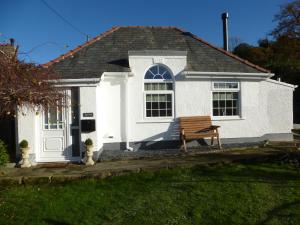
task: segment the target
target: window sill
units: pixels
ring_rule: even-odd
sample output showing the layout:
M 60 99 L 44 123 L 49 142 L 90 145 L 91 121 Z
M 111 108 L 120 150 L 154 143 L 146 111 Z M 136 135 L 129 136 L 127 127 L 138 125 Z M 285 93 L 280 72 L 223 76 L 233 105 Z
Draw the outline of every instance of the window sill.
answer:
M 175 121 L 173 118 L 168 118 L 170 119 L 147 119 L 135 122 L 138 124 L 149 123 L 171 123 Z
M 222 116 L 218 117 L 212 117 L 212 121 L 224 121 L 239 120 L 245 120 L 245 118 L 238 116 Z

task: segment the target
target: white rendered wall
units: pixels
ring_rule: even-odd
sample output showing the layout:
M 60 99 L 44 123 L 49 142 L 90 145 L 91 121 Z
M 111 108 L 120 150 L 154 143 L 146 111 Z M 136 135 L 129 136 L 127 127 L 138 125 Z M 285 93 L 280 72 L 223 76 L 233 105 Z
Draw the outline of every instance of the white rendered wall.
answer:
M 34 154 L 38 151 L 40 143 L 40 134 L 39 136 L 40 130 L 40 123 L 41 113 L 37 113 L 32 109 L 26 107 L 22 107 L 24 108 L 18 112 L 17 119 L 17 133 L 18 131 L 17 138 L 17 142 L 21 142 L 23 140 L 27 140 L 29 145 L 30 150 L 29 152 L 30 154 Z M 17 153 L 19 153 L 19 149 L 17 145 Z
M 102 147 L 101 144 L 100 140 L 98 138 L 98 132 L 100 128 L 99 124 L 98 107 L 99 101 L 97 97 L 98 95 L 99 97 L 99 87 L 97 86 L 88 86 L 84 87 L 80 87 L 79 91 L 80 93 L 80 120 L 89 119 L 95 119 L 96 121 L 96 131 L 87 133 L 81 133 L 81 141 L 83 142 L 88 138 L 92 139 L 94 147 L 94 150 L 97 151 Z M 93 117 L 84 117 L 83 114 L 86 113 L 93 113 Z
M 180 73 L 186 68 L 186 58 L 182 56 L 129 56 L 130 67 L 134 75 L 128 79 L 129 99 L 129 142 L 144 141 L 148 141 L 171 140 L 178 139 L 178 124 L 176 118 L 181 116 L 212 115 L 212 80 L 208 79 L 187 79 Z M 290 133 L 292 128 L 292 102 L 293 88 L 282 84 L 259 80 L 231 80 L 240 82 L 241 116 L 238 118 L 227 119 L 213 118 L 213 124 L 220 125 L 220 132 L 221 138 L 236 138 L 259 137 L 271 133 Z M 175 116 L 174 120 L 158 120 L 152 121 L 144 118 L 143 80 L 145 72 L 155 63 L 161 63 L 170 68 L 175 78 L 175 105 L 174 110 Z M 103 114 L 103 142 L 106 143 L 126 141 L 124 125 L 125 117 L 124 80 L 121 76 L 117 78 L 104 79 L 101 84 L 101 91 L 104 95 L 100 100 L 103 105 L 100 110 Z

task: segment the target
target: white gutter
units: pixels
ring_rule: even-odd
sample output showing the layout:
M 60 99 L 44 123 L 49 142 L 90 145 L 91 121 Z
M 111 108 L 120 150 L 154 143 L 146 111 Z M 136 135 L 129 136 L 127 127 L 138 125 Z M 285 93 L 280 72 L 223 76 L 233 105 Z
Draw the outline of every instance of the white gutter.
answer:
M 127 80 L 129 76 L 130 77 L 134 75 L 132 72 L 104 72 L 101 77 L 103 79 L 105 77 L 109 78 L 112 77 L 112 78 L 125 77 Z
M 295 90 L 297 87 L 298 89 L 298 85 L 295 85 L 284 82 L 271 79 L 267 79 L 266 81 L 272 83 L 278 84 L 284 86 L 292 88 Z
M 181 72 L 184 74 L 186 78 L 195 78 L 199 79 L 200 78 L 237 78 L 241 79 L 245 78 L 250 79 L 266 79 L 271 77 L 275 75 L 272 73 L 248 73 L 230 72 L 214 72 L 186 71 Z
M 100 82 L 101 78 L 85 78 L 81 79 L 61 79 L 53 80 L 49 80 L 47 81 L 56 84 L 54 85 L 59 87 L 70 86 L 94 86 L 98 84 Z

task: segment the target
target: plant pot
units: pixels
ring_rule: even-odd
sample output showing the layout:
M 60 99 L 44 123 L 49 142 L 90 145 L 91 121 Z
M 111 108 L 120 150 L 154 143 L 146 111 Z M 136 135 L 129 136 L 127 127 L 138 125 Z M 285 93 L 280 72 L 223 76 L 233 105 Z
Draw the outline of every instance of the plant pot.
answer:
M 86 145 L 86 158 L 85 165 L 94 165 L 95 163 L 93 160 L 93 146 L 91 145 Z
M 21 148 L 21 154 L 22 158 L 20 162 L 20 167 L 22 168 L 26 168 L 31 167 L 31 163 L 29 161 L 29 147 L 25 148 Z

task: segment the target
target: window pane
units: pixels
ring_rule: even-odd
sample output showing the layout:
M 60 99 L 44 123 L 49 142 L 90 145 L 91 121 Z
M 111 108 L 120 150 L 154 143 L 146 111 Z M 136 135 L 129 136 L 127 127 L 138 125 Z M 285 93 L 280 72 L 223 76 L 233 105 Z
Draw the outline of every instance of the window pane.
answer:
M 159 90 L 159 83 L 153 83 L 152 85 L 152 89 L 150 90 Z
M 156 95 L 152 95 L 152 101 L 154 102 L 158 102 L 159 98 L 159 95 L 155 94 Z
M 232 114 L 232 108 L 227 108 L 226 110 L 226 114 L 227 116 L 231 116 Z
M 159 83 L 159 90 L 166 90 L 166 84 L 164 83 Z
M 218 106 L 218 102 L 219 101 L 215 100 L 213 102 L 213 108 L 217 108 Z
M 163 79 L 162 75 L 156 75 L 155 74 L 154 79 Z
M 49 112 L 50 116 L 50 120 L 49 123 L 52 124 L 56 124 L 57 122 L 57 111 L 56 107 L 50 107 Z
M 165 117 L 166 115 L 166 110 L 160 110 L 160 116 Z
M 146 100 L 147 102 L 151 102 L 152 101 L 152 97 L 151 94 L 147 94 L 146 96 Z
M 233 115 L 238 115 L 238 110 L 235 108 L 233 108 Z
M 167 102 L 167 108 L 170 109 L 172 108 L 172 103 L 171 102 Z
M 172 99 L 172 98 L 171 94 L 167 94 L 167 101 L 171 101 Z
M 232 100 L 227 100 L 226 103 L 226 107 L 232 107 Z
M 157 102 L 152 102 L 152 109 L 158 109 L 159 103 Z
M 172 110 L 167 110 L 167 116 L 172 116 Z
M 219 83 L 219 88 L 226 88 L 226 87 L 225 83 Z
M 151 110 L 146 110 L 146 115 L 147 117 L 151 117 Z
M 219 98 L 220 96 L 220 100 L 225 100 L 226 94 L 227 93 L 222 92 L 218 94 L 220 95 Z
M 153 79 L 154 76 L 153 75 L 150 71 L 147 71 L 145 75 L 145 79 Z
M 144 88 L 146 90 L 151 90 L 151 83 L 145 83 Z
M 232 99 L 233 99 L 233 93 L 232 92 L 228 92 L 227 94 L 226 92 L 226 98 L 227 100 Z
M 213 93 L 213 100 L 218 100 L 219 98 L 219 93 L 217 92 L 218 93 Z
M 237 107 L 237 100 L 233 100 L 232 103 L 232 107 Z
M 219 106 L 221 107 L 225 107 L 225 101 L 219 101 Z
M 223 116 L 227 115 L 226 114 L 225 108 L 220 108 L 221 115 Z
M 173 84 L 171 83 L 167 83 L 167 90 L 173 90 Z
M 233 92 L 233 99 L 238 99 L 238 92 Z
M 165 109 L 166 107 L 166 102 L 160 102 L 159 105 L 160 110 L 161 109 Z
M 172 78 L 171 74 L 167 71 L 164 75 L 163 78 L 167 80 L 171 80 Z
M 167 101 L 167 96 L 168 95 L 163 94 L 159 95 L 159 101 L 162 101 L 160 102 L 165 101 L 163 102 Z
M 149 69 L 154 75 L 156 75 L 158 74 L 158 66 L 155 66 Z
M 151 102 L 146 102 L 146 109 L 151 109 Z
M 158 110 L 152 110 L 152 117 L 158 117 L 159 115 Z
M 219 110 L 217 109 L 213 109 L 213 116 L 219 116 Z

